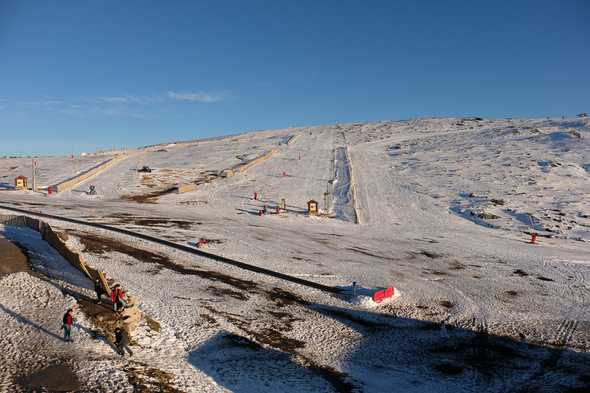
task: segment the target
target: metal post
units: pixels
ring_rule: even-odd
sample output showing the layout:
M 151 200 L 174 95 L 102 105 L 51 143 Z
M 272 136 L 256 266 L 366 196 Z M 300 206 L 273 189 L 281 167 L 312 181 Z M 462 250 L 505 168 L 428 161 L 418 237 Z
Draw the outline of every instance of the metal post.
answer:
M 32 188 L 33 192 L 36 192 L 37 188 L 36 183 L 36 162 L 33 158 L 32 160 Z

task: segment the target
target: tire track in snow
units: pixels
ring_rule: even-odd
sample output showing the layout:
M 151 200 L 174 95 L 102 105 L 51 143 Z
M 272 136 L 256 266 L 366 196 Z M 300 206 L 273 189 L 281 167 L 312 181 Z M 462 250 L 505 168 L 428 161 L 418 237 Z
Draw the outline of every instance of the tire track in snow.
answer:
M 562 320 L 561 324 L 559 325 L 555 334 L 554 339 L 555 344 L 561 347 L 565 347 L 571 339 L 573 335 L 577 328 L 579 321 L 571 320 L 565 319 L 567 320 Z

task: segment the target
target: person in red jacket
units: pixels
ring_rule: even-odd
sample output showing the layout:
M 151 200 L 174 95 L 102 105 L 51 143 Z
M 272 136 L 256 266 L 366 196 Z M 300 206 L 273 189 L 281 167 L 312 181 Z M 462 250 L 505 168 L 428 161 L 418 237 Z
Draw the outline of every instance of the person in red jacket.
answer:
M 71 337 L 72 327 L 74 322 L 73 311 L 72 309 L 68 309 L 66 313 L 64 315 L 62 321 L 63 322 L 62 327 L 64 330 L 64 341 L 74 341 Z
M 113 308 L 115 312 L 117 312 L 123 310 L 126 306 L 126 296 L 124 290 L 120 287 L 119 283 L 118 285 L 117 283 L 111 292 L 111 299 L 113 303 Z

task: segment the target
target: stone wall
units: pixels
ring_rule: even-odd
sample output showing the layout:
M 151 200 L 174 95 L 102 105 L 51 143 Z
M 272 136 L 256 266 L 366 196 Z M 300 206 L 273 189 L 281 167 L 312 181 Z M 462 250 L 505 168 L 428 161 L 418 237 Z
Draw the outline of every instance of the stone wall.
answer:
M 239 164 L 232 168 L 232 173 L 241 173 L 245 172 L 255 166 L 269 159 L 274 155 L 279 152 L 279 149 L 273 149 L 255 158 L 244 163 Z
M 128 155 L 119 155 L 98 165 L 74 177 L 57 184 L 51 186 L 53 191 L 58 193 L 63 192 L 72 188 L 91 177 L 101 173 L 125 159 L 129 157 Z
M 89 266 L 81 255 L 69 249 L 66 243 L 67 239 L 67 234 L 63 233 L 57 234 L 51 227 L 51 226 L 43 221 L 26 216 L 4 215 L 0 215 L 0 224 L 15 226 L 27 227 L 40 233 L 42 238 L 56 250 L 61 256 L 93 282 L 98 279 L 102 287 L 103 292 L 110 296 L 111 290 L 106 279 L 104 272 L 99 271 Z M 129 296 L 130 303 L 130 307 L 124 310 L 122 314 L 123 326 L 131 333 L 137 326 L 141 319 L 141 313 L 137 307 L 138 302 L 133 296 Z

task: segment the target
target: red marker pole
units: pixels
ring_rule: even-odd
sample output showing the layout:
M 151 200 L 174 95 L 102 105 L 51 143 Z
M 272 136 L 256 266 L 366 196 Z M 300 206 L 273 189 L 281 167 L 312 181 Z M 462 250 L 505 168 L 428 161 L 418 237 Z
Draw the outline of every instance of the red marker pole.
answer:
M 537 235 L 536 233 L 532 233 L 531 236 L 530 244 L 537 244 Z

